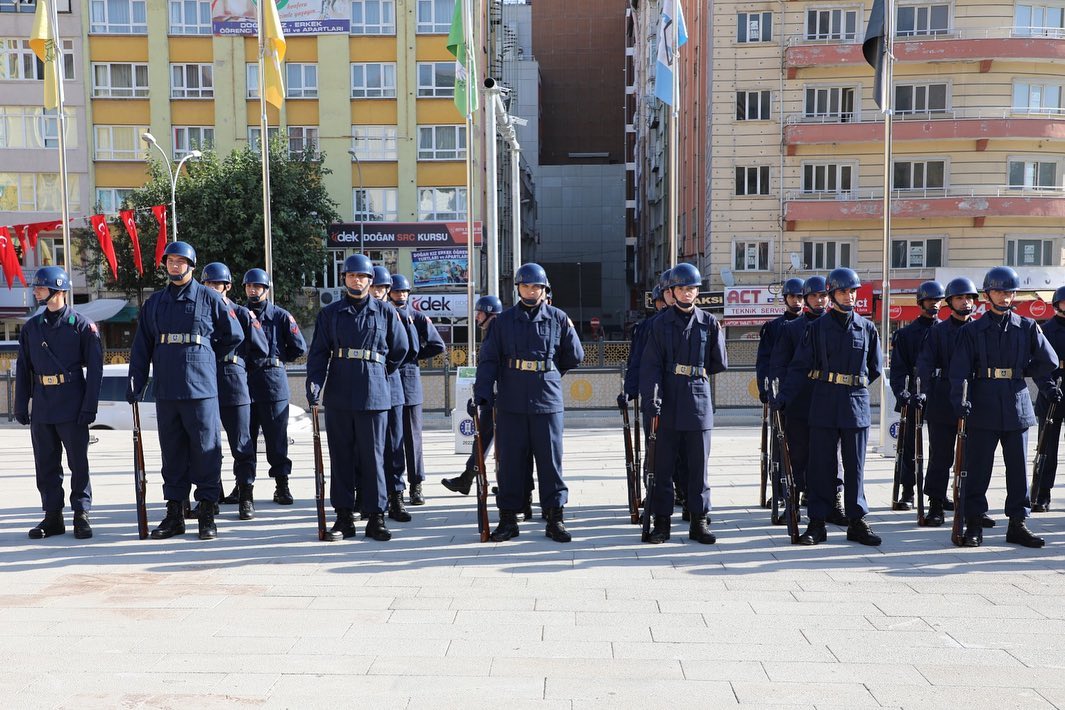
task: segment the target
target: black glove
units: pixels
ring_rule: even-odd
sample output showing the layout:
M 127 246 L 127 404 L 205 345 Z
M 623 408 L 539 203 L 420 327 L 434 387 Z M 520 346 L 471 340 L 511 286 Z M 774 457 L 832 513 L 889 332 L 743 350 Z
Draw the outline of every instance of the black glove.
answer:
M 959 417 L 964 418 L 968 418 L 971 414 L 973 410 L 971 402 L 967 401 L 961 403 L 960 407 L 958 409 L 958 413 Z
M 919 392 L 913 394 L 910 399 L 910 405 L 913 407 L 923 408 L 927 401 L 927 394 Z
M 307 396 L 308 404 L 313 407 L 319 404 L 321 393 L 321 385 L 316 383 L 310 383 L 307 388 Z
M 467 403 L 466 408 L 467 414 L 472 418 L 476 418 L 478 415 L 478 408 L 477 404 L 473 398 L 470 398 Z
M 772 399 L 769 403 L 771 409 L 775 411 L 784 411 L 786 404 L 786 400 L 780 397 Z
M 648 408 L 648 414 L 653 417 L 660 416 L 662 407 L 662 403 L 661 399 L 653 399 L 648 401 L 647 410 Z
M 622 393 L 618 395 L 616 402 L 619 409 L 623 409 L 627 408 L 627 403 L 629 399 L 626 394 Z
M 30 424 L 30 414 L 27 412 L 16 412 L 14 415 L 14 419 L 21 425 L 25 426 Z
M 89 426 L 96 420 L 96 412 L 84 411 L 80 412 L 76 423 L 80 426 Z
M 766 404 L 770 402 L 770 397 L 768 393 L 764 391 L 759 393 L 759 400 L 761 404 Z
M 1061 403 L 1063 399 L 1063 393 L 1060 387 L 1055 386 L 1051 388 L 1046 391 L 1046 396 L 1052 403 L 1057 404 Z
M 126 399 L 127 403 L 132 404 L 136 403 L 140 400 L 140 396 L 130 387 L 126 392 Z

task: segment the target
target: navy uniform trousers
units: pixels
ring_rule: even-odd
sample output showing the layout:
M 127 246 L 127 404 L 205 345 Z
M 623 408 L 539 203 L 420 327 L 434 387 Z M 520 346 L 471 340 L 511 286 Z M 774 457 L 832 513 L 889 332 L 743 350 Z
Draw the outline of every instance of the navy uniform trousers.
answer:
M 267 460 L 269 464 L 269 477 L 274 478 L 291 476 L 292 462 L 288 455 L 288 428 L 290 408 L 288 398 L 282 400 L 252 401 L 249 413 L 249 431 L 252 444 L 251 453 L 252 479 L 254 479 L 257 462 L 257 442 L 261 430 L 263 435 Z
M 651 496 L 651 508 L 655 516 L 671 516 L 674 506 L 675 484 L 685 493 L 685 505 L 693 517 L 704 516 L 710 511 L 710 491 L 707 475 L 707 463 L 710 453 L 712 430 L 680 431 L 659 426 L 655 459 L 655 484 Z M 678 475 L 678 469 L 683 465 L 683 473 Z
M 491 407 L 480 407 L 478 421 L 479 430 L 481 435 L 484 449 L 484 454 L 487 460 L 493 442 L 495 425 L 494 420 L 493 411 Z M 465 471 L 469 473 L 475 472 L 477 464 L 476 459 L 476 453 L 475 448 L 467 460 Z
M 196 501 L 216 502 L 221 493 L 220 475 L 222 460 L 220 414 L 217 396 L 199 399 L 173 400 L 156 400 L 158 430 L 162 458 L 163 496 L 165 500 L 183 500 L 189 498 L 193 486 L 196 487 Z
M 928 459 L 924 484 L 924 494 L 930 499 L 949 500 L 948 490 L 950 486 L 951 472 L 954 462 L 957 433 L 957 423 L 947 424 L 929 420 L 927 424 L 928 432 Z
M 252 435 L 251 428 L 251 404 L 220 406 L 220 413 L 221 423 L 226 435 L 231 455 L 233 459 L 233 471 L 236 482 L 241 485 L 250 485 L 254 483 L 255 477 L 255 439 Z
M 360 513 L 366 516 L 383 511 L 387 505 L 386 473 L 379 463 L 384 456 L 388 411 L 356 411 L 325 408 L 326 431 L 330 454 L 330 503 L 336 509 L 355 509 L 355 491 L 359 490 Z M 356 455 L 350 457 L 352 450 Z
M 534 460 L 540 486 L 539 498 L 542 509 L 564 508 L 568 501 L 568 488 L 563 480 L 562 469 L 563 412 L 547 413 L 515 413 L 496 410 L 496 433 L 500 441 L 505 441 L 507 445 L 497 448 L 499 467 L 497 477 L 502 484 L 505 476 L 508 481 L 522 481 L 521 485 L 499 485 L 497 500 L 498 509 L 506 511 L 519 511 L 524 508 L 530 477 L 529 461 Z
M 1028 429 L 1018 429 L 1006 431 L 981 429 L 975 426 L 976 417 L 971 415 L 967 429 L 966 461 L 967 477 L 965 488 L 964 514 L 967 519 L 981 516 L 989 510 L 986 495 L 990 483 L 996 448 L 1001 444 L 1006 471 L 1006 488 L 1007 494 L 1004 509 L 1005 515 L 1010 518 L 1028 516 L 1029 492 L 1026 471 L 1026 456 L 1028 437 Z
M 403 438 L 403 447 L 405 458 L 407 480 L 411 485 L 425 481 L 424 461 L 423 456 L 422 424 L 423 405 L 419 404 L 404 405 L 402 410 Z
M 405 451 L 403 417 L 404 404 L 400 403 L 393 406 L 387 411 L 386 420 L 384 455 L 384 462 L 385 476 L 388 483 L 388 490 L 393 492 L 402 491 L 406 488 L 405 475 Z
M 63 477 L 62 455 L 65 448 L 70 471 L 70 505 L 75 512 L 91 510 L 92 496 L 87 455 L 89 436 L 89 427 L 73 421 L 60 423 L 40 423 L 31 419 L 31 440 L 34 453 L 37 487 L 41 495 L 43 511 L 61 511 L 65 506 L 63 487 Z
M 1046 461 L 1040 476 L 1039 485 L 1040 489 L 1037 493 L 1037 502 L 1046 504 L 1050 502 L 1051 494 L 1055 481 L 1058 461 L 1059 443 L 1061 436 L 1062 423 L 1063 419 L 1061 415 L 1065 413 L 1065 403 L 1057 407 L 1055 415 L 1051 420 L 1049 430 L 1046 435 Z M 1045 413 L 1039 420 L 1038 436 L 1043 437 L 1042 431 L 1046 425 Z

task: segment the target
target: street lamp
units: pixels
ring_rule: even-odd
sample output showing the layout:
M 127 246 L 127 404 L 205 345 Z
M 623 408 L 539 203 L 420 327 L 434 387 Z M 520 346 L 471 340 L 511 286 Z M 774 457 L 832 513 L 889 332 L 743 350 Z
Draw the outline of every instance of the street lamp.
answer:
M 349 149 L 348 153 L 356 163 L 359 182 L 359 193 L 363 193 L 364 202 L 364 206 L 368 201 L 366 196 L 361 168 L 361 163 L 354 149 Z M 363 217 L 360 221 L 360 252 L 365 253 L 364 234 L 365 208 L 363 212 Z M 358 207 L 358 200 L 356 197 L 355 204 L 356 210 Z
M 173 168 L 170 160 L 165 151 L 161 148 L 152 134 L 146 131 L 142 134 L 141 138 L 151 146 L 153 146 L 159 151 L 163 158 L 171 178 L 171 205 L 173 228 L 173 238 L 177 242 L 178 234 L 178 222 L 176 208 L 176 183 L 183 164 L 190 159 L 198 159 L 203 156 L 200 150 L 193 150 L 181 158 L 177 165 L 176 169 Z

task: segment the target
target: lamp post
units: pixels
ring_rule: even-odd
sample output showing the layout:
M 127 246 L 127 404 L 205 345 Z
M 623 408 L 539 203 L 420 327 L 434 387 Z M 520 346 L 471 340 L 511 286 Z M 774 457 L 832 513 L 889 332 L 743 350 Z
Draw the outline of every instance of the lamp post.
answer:
M 181 158 L 175 169 L 173 167 L 166 153 L 159 145 L 153 135 L 149 132 L 144 132 L 141 137 L 144 141 L 158 150 L 162 156 L 166 165 L 171 178 L 171 206 L 173 230 L 173 238 L 176 242 L 178 238 L 178 223 L 176 207 L 176 183 L 182 167 L 185 162 L 190 159 L 199 159 L 203 154 L 198 150 L 193 150 Z
M 348 153 L 356 163 L 359 182 L 359 193 L 363 194 L 364 207 L 367 201 L 361 168 L 361 163 L 354 149 L 349 149 Z M 364 227 L 365 217 L 360 219 L 360 252 L 365 254 L 364 237 Z M 358 200 L 356 197 L 355 204 L 356 210 L 358 207 Z M 362 214 L 365 215 L 365 208 Z

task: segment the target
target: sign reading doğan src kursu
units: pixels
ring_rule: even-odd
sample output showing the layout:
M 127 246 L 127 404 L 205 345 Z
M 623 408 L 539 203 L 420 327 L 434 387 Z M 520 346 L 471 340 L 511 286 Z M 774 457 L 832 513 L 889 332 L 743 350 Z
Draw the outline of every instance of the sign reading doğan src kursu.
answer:
M 380 249 L 385 248 L 466 246 L 468 242 L 466 222 L 424 222 L 410 223 L 388 222 L 366 222 L 364 223 L 339 223 L 328 225 L 327 234 L 327 247 L 334 249 L 358 249 L 361 242 L 367 248 Z M 482 222 L 474 222 L 475 245 L 482 242 Z

